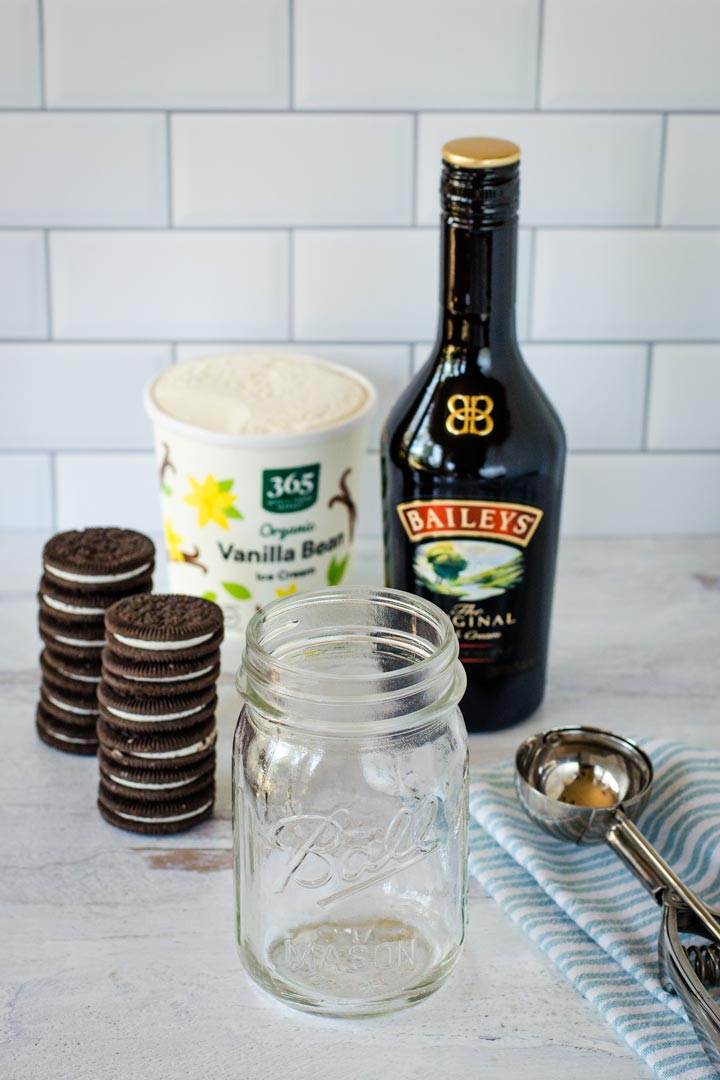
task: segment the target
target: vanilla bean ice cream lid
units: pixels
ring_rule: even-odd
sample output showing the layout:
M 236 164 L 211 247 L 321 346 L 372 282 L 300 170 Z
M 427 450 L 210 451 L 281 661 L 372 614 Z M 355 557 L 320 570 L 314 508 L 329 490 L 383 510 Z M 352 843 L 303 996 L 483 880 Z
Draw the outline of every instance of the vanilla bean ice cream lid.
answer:
M 244 350 L 233 353 L 199 358 L 169 367 L 150 385 L 146 398 L 148 411 L 199 430 L 226 437 L 296 436 L 333 429 L 364 415 L 374 404 L 375 395 L 371 384 L 362 376 L 346 368 L 310 356 L 264 350 Z

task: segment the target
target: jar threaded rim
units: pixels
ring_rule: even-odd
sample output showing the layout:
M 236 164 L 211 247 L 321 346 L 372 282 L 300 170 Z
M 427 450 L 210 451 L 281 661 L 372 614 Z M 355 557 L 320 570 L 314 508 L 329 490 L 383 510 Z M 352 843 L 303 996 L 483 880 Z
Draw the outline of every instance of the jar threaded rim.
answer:
M 248 625 L 243 661 L 235 683 L 244 700 L 267 719 L 292 726 L 348 735 L 413 728 L 429 721 L 435 713 L 457 706 L 465 687 L 465 675 L 458 658 L 457 636 L 448 616 L 428 600 L 398 590 L 382 588 L 335 588 L 300 594 L 275 601 L 254 616 Z

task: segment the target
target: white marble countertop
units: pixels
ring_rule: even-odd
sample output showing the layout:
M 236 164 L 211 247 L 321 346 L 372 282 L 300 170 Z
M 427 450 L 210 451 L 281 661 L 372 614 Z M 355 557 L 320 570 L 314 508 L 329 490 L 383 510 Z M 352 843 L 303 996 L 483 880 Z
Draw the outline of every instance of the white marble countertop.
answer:
M 2 635 L 2 750 L 0 754 L 0 925 L 2 929 L 0 1074 L 8 1080 L 195 1080 L 362 1080 L 387 1076 L 399 1080 L 529 1077 L 575 1080 L 622 1080 L 650 1075 L 640 1061 L 476 885 L 471 891 L 468 939 L 460 964 L 446 986 L 422 1004 L 388 1017 L 357 1021 L 327 1021 L 283 1008 L 254 987 L 239 965 L 233 941 L 229 750 L 238 705 L 229 673 L 221 685 L 218 804 L 214 820 L 180 837 L 147 838 L 115 830 L 101 819 L 95 807 L 96 765 L 92 759 L 62 755 L 40 744 L 33 729 L 39 645 L 34 622 L 42 537 L 10 535 L 0 539 Z M 548 697 L 541 711 L 515 731 L 472 738 L 472 761 L 484 764 L 509 755 L 526 732 L 565 722 L 597 723 L 631 735 L 664 735 L 720 749 L 720 544 L 717 539 L 566 540 L 561 552 Z M 360 560 L 363 579 L 379 580 L 379 552 L 366 547 Z

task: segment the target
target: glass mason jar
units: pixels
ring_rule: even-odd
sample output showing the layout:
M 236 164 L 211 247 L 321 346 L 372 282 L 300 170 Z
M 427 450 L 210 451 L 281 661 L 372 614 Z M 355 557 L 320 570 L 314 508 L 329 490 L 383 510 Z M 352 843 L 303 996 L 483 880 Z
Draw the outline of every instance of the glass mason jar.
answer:
M 467 870 L 468 763 L 466 730 L 458 704 L 466 686 L 456 636 L 448 617 L 430 602 L 394 589 L 330 589 L 275 601 L 250 620 L 237 686 L 244 700 L 234 739 L 233 782 L 237 940 L 243 964 L 258 984 L 291 1006 L 327 1015 L 354 1016 L 384 1012 L 418 1001 L 440 986 L 458 959 L 464 935 Z

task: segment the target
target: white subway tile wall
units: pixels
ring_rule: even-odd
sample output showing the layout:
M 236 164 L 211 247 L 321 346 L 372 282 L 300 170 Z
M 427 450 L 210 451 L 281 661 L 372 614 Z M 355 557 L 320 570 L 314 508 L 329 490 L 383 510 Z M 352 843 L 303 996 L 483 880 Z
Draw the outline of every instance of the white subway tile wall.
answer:
M 52 278 L 52 317 L 57 339 L 164 339 L 178 337 L 239 336 L 276 338 L 288 336 L 288 237 L 284 231 L 212 232 L 163 231 L 55 231 L 50 238 L 50 267 Z
M 0 5 L 0 107 L 7 108 L 36 107 L 40 105 L 39 23 L 38 17 L 39 9 L 37 0 L 4 0 Z
M 55 488 L 57 504 L 57 529 L 69 529 L 88 524 L 116 524 L 157 534 L 163 532 L 158 495 L 157 472 L 154 455 L 150 453 L 114 453 L 82 454 L 60 452 L 55 458 Z
M 720 116 L 708 115 L 679 115 L 668 118 L 665 174 L 663 190 L 662 223 L 669 225 L 720 225 Z
M 439 148 L 452 136 L 482 133 L 515 138 L 524 150 L 518 281 L 518 328 L 527 362 L 565 420 L 570 452 L 563 527 L 581 535 L 720 530 L 720 183 L 720 86 L 715 55 L 720 26 L 718 0 L 444 0 L 152 0 L 0 0 L 0 447 L 0 528 L 59 528 L 111 521 L 158 531 L 159 519 L 150 427 L 142 408 L 142 386 L 169 363 L 250 344 L 310 353 L 356 367 L 377 384 L 380 401 L 361 478 L 361 534 L 380 535 L 379 434 L 384 415 L 429 350 L 437 316 Z
M 710 109 L 720 107 L 720 81 L 717 77 L 718 0 L 545 0 L 541 105 L 545 107 L 627 109 Z
M 41 231 L 0 231 L 0 339 L 45 338 L 49 330 L 47 314 L 48 304 L 46 266 L 46 241 Z
M 309 115 L 289 114 L 208 116 L 196 114 L 175 115 L 172 125 L 173 159 L 173 220 L 176 225 L 306 226 L 311 225 L 410 225 L 412 221 L 413 121 L 409 115 L 366 116 L 354 114 Z
M 165 119 L 162 114 L 104 114 L 19 112 L 0 114 L 0 142 L 3 166 L 0 170 L 0 225 L 109 226 L 166 225 L 168 218 L 166 166 L 167 155 Z
M 563 518 L 564 531 L 576 535 L 667 535 L 720 532 L 720 456 L 687 454 L 679 455 L 573 455 L 568 461 Z
M 294 332 L 299 339 L 408 341 L 419 330 L 421 338 L 431 335 L 436 320 L 438 239 L 436 230 L 367 229 L 360 231 L 346 230 L 296 231 L 294 245 Z
M 109 108 L 286 108 L 289 102 L 289 13 L 287 0 L 155 0 L 145 3 L 124 0 L 44 0 L 45 74 L 49 107 Z
M 660 450 L 720 450 L 720 345 L 658 345 L 653 349 L 651 395 L 648 422 L 648 447 Z
M 678 230 L 607 230 L 540 230 L 537 236 L 534 306 L 532 332 L 536 338 L 563 340 L 704 340 L 720 338 L 720 306 L 717 302 L 717 284 L 720 279 L 720 231 Z
M 151 449 L 152 439 L 141 405 L 144 386 L 171 362 L 171 347 L 166 345 L 27 344 L 0 344 L 0 368 L 9 374 L 13 392 L 0 394 L 0 450 L 32 449 L 55 450 L 82 450 Z
M 52 461 L 49 455 L 12 453 L 0 455 L 0 487 L 2 491 L 0 502 L 0 528 L 29 530 L 36 529 L 50 529 L 54 524 Z
M 295 103 L 298 108 L 398 108 L 409 109 L 507 107 L 524 108 L 534 105 L 537 77 L 539 26 L 539 3 L 535 0 L 441 0 L 295 0 Z

